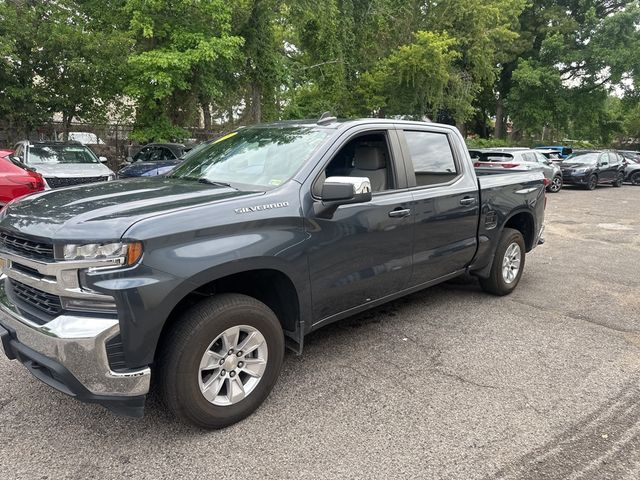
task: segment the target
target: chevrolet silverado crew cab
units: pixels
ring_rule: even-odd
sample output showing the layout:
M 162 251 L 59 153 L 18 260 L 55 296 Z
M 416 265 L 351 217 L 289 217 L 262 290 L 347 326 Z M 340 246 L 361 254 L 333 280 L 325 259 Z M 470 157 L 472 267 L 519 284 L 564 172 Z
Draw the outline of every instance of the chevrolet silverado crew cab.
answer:
M 20 361 L 39 380 L 81 401 L 99 403 L 120 414 L 142 416 L 152 375 L 166 406 L 180 419 L 205 428 L 220 428 L 245 418 L 264 401 L 279 376 L 286 346 L 301 354 L 305 335 L 332 322 L 415 291 L 467 273 L 479 277 L 482 288 L 498 296 L 512 292 L 522 276 L 526 254 L 542 241 L 545 189 L 541 171 L 477 176 L 462 137 L 454 127 L 432 123 L 371 119 L 346 121 L 324 118 L 319 121 L 284 122 L 238 129 L 205 147 L 166 176 L 81 185 L 34 194 L 8 204 L 0 214 L 0 252 L 3 274 L 0 283 L 0 334 L 6 357 Z

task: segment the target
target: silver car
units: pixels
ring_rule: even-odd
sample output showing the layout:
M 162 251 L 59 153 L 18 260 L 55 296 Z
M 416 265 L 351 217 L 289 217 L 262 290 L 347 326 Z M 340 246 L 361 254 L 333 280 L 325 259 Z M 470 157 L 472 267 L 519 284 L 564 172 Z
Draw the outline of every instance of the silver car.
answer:
M 476 169 L 484 170 L 498 168 L 516 171 L 537 169 L 542 170 L 547 181 L 547 190 L 553 194 L 561 190 L 563 184 L 562 173 L 560 166 L 547 158 L 537 150 L 520 148 L 500 148 L 496 149 L 491 149 L 469 150 Z
M 115 173 L 104 164 L 107 159 L 103 157 L 97 157 L 92 150 L 78 142 L 41 142 L 31 143 L 23 140 L 14 146 L 15 152 L 13 156 L 26 165 L 42 175 L 48 188 L 56 188 L 88 183 L 115 180 Z

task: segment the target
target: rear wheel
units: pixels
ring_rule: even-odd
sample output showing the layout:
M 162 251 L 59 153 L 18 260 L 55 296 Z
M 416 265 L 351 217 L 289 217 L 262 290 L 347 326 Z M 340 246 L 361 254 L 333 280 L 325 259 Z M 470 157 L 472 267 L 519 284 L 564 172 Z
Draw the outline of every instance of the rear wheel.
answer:
M 160 393 L 167 407 L 182 420 L 203 428 L 222 428 L 244 419 L 260 406 L 270 392 L 279 375 L 284 356 L 284 335 L 279 322 L 275 315 L 267 306 L 251 297 L 237 294 L 222 294 L 202 301 L 188 310 L 174 323 L 161 345 L 161 356 L 158 363 Z
M 480 282 L 481 287 L 487 292 L 497 295 L 506 295 L 512 292 L 518 284 L 522 275 L 525 263 L 525 244 L 522 234 L 517 230 L 509 228 L 505 228 L 498 244 L 489 276 L 485 279 L 481 277 Z
M 639 186 L 640 184 L 640 171 L 636 172 L 635 172 L 630 176 L 629 181 L 635 186 Z
M 598 184 L 598 179 L 597 175 L 593 174 L 592 174 L 589 178 L 587 182 L 586 187 L 588 190 L 595 190 Z
M 556 175 L 552 180 L 548 188 L 549 192 L 554 193 L 556 193 L 560 191 L 563 185 L 563 180 L 561 175 Z
M 623 185 L 624 179 L 624 173 L 622 172 L 618 172 L 616 176 L 615 180 L 613 183 L 613 187 L 620 187 Z

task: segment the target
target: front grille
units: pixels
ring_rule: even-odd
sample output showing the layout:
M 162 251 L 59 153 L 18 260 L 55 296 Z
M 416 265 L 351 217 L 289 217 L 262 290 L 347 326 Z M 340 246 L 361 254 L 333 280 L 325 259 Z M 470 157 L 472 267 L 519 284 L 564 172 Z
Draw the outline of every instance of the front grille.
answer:
M 58 188 L 77 185 L 98 182 L 107 181 L 108 177 L 106 176 L 101 176 L 97 177 L 45 177 L 47 184 L 52 188 Z
M 21 253 L 26 254 L 33 257 L 34 256 L 41 259 L 53 260 L 54 256 L 53 248 L 52 244 L 37 241 L 15 236 L 2 232 L 0 235 L 0 243 L 9 249 Z
M 12 279 L 10 279 L 12 289 L 15 296 L 24 302 L 50 315 L 55 316 L 63 312 L 60 297 L 40 290 Z

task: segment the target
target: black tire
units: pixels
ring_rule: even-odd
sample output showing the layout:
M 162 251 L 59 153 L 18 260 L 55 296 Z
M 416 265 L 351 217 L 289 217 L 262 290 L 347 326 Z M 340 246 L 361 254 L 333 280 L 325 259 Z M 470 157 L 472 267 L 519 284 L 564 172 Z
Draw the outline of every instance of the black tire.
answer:
M 562 188 L 563 184 L 563 180 L 561 175 L 556 175 L 552 180 L 547 190 L 551 193 L 555 193 L 559 192 Z
M 596 189 L 598 184 L 598 177 L 596 174 L 592 174 L 589 178 L 587 183 L 585 186 L 586 189 L 591 191 Z
M 159 392 L 164 403 L 179 419 L 205 429 L 218 429 L 231 425 L 245 418 L 255 411 L 267 397 L 278 379 L 284 358 L 285 341 L 281 325 L 274 313 L 266 305 L 251 297 L 238 294 L 221 294 L 201 301 L 183 313 L 163 337 L 158 364 Z M 200 389 L 198 377 L 201 359 L 210 345 L 221 333 L 230 328 L 238 325 L 247 325 L 256 329 L 262 334 L 269 350 L 265 370 L 260 380 L 251 392 L 239 402 L 226 406 L 215 405 L 205 398 Z
M 632 173 L 629 178 L 629 181 L 635 186 L 640 186 L 640 171 L 638 171 L 633 173 Z
M 619 172 L 616 174 L 616 178 L 612 185 L 614 186 L 612 187 L 622 187 L 624 180 L 624 174 L 623 172 Z
M 479 278 L 480 284 L 483 290 L 492 294 L 501 296 L 509 294 L 517 287 L 523 272 L 525 264 L 525 246 L 524 239 L 521 233 L 517 230 L 509 228 L 505 228 L 499 241 L 488 278 Z M 520 249 L 521 258 L 518 272 L 514 280 L 509 283 L 505 280 L 502 272 L 503 262 L 508 248 L 515 242 Z

